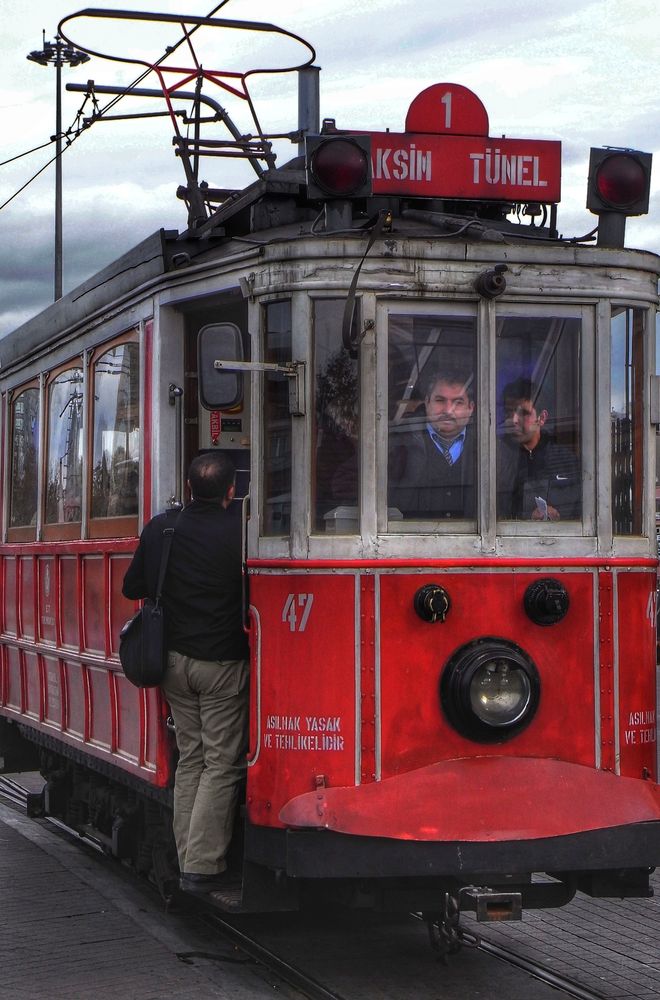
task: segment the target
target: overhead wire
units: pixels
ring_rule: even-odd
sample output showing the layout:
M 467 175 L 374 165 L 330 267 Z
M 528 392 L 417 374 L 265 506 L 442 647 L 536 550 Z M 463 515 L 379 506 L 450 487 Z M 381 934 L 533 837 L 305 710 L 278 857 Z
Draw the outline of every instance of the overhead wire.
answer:
M 94 118 L 101 118 L 154 70 L 158 66 L 190 38 L 202 25 L 196 25 L 185 33 L 175 44 L 168 46 L 163 54 L 156 62 L 146 69 L 127 87 L 125 92 L 114 97 L 102 108 L 97 111 Z M 50 166 L 57 158 L 58 154 L 52 157 L 19 188 L 0 205 L 0 212 L 20 194 Z M 71 135 L 73 125 L 63 133 L 60 138 L 65 138 L 67 143 L 64 149 L 60 151 L 60 157 L 89 126 L 89 124 L 83 124 Z M 56 135 L 47 142 L 16 155 L 0 163 L 0 167 L 53 144 L 57 139 Z M 221 0 L 206 16 L 212 17 L 230 1 Z M 89 95 L 86 95 L 85 100 L 77 113 L 75 120 L 79 120 L 84 107 Z

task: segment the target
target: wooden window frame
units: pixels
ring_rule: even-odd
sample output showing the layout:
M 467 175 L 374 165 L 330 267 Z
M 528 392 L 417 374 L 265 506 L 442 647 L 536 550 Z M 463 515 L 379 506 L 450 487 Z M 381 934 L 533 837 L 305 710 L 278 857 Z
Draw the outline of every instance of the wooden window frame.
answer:
M 37 524 L 11 527 L 11 505 L 13 486 L 12 464 L 14 436 L 15 404 L 22 393 L 29 389 L 35 389 L 40 390 L 40 379 L 36 377 L 21 385 L 11 389 L 8 396 L 7 417 L 8 432 L 7 437 L 8 459 L 6 467 L 7 471 L 6 496 L 6 512 L 7 538 L 8 542 L 23 542 L 36 541 L 37 535 Z M 41 471 L 41 457 L 40 452 L 43 446 L 43 428 L 39 427 L 39 449 L 37 455 L 37 483 L 38 484 Z M 38 516 L 39 490 L 37 485 L 37 514 Z
M 87 408 L 87 424 L 85 444 L 89 458 L 85 487 L 89 499 L 87 521 L 87 537 L 91 539 L 99 539 L 136 536 L 138 532 L 139 516 L 139 502 L 144 456 L 140 454 L 139 463 L 138 496 L 138 514 L 112 517 L 92 517 L 91 512 L 93 465 L 93 448 L 95 405 L 93 386 L 96 365 L 100 358 L 116 347 L 131 343 L 138 344 L 138 365 L 142 364 L 139 333 L 138 328 L 133 328 L 94 348 L 88 359 L 89 404 Z M 139 392 L 142 393 L 142 380 L 139 384 Z M 141 405 L 140 398 L 137 406 Z

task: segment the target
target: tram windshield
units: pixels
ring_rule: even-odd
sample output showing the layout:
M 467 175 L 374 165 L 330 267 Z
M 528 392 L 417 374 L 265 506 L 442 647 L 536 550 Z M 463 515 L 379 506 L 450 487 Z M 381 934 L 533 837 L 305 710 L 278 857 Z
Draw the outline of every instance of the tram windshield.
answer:
M 476 315 L 391 315 L 389 331 L 389 400 L 388 501 L 391 516 L 407 519 L 446 519 L 468 521 L 468 531 L 473 527 L 477 510 L 477 474 L 478 436 L 476 415 L 479 404 L 477 396 L 477 334 Z
M 503 520 L 542 521 L 567 521 L 580 519 L 582 510 L 580 454 L 579 344 L 580 320 L 572 318 L 514 316 L 498 318 L 496 340 L 497 486 L 497 517 Z
M 542 522 L 578 522 L 582 517 L 580 358 L 581 320 L 574 316 L 526 314 L 522 312 L 498 315 L 495 326 L 495 383 L 480 376 L 476 313 L 458 312 L 444 315 L 390 314 L 388 346 L 389 411 L 388 456 L 388 519 L 391 531 L 401 519 L 405 530 L 429 531 L 429 520 L 451 532 L 476 531 L 479 512 L 493 502 L 500 529 L 505 532 L 528 533 Z M 489 455 L 490 425 L 495 422 L 495 455 Z M 488 397 L 480 398 L 479 385 Z

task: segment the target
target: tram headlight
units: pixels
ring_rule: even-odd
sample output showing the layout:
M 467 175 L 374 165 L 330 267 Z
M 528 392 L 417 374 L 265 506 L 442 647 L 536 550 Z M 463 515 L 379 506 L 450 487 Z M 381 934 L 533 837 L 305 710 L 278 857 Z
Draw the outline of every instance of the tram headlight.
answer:
M 533 718 L 539 703 L 540 687 L 538 672 L 531 658 L 518 646 L 507 640 L 485 636 L 462 647 L 450 658 L 442 674 L 440 690 L 442 706 L 449 721 L 464 736 L 482 742 L 492 742 L 505 740 L 520 732 Z

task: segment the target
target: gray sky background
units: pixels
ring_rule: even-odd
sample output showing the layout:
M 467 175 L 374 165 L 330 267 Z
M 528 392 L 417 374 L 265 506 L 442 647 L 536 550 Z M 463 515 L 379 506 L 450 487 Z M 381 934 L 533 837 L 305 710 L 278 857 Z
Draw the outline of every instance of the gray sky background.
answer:
M 576 237 L 590 231 L 597 221 L 584 207 L 590 146 L 625 146 L 653 152 L 655 158 L 650 215 L 627 222 L 627 244 L 660 253 L 660 3 L 656 0 L 483 0 L 438 4 L 437 0 L 316 0 L 305 4 L 299 0 L 229 0 L 217 17 L 270 21 L 306 38 L 315 47 L 321 72 L 321 116 L 335 118 L 339 127 L 402 131 L 409 103 L 424 88 L 438 82 L 460 83 L 476 92 L 488 110 L 491 135 L 559 139 L 563 145 L 562 201 L 559 210 L 559 232 Z M 158 228 L 186 228 L 186 209 L 174 194 L 184 179 L 180 161 L 174 157 L 169 119 L 98 123 L 76 140 L 63 156 L 64 252 L 64 293 Z M 3 28 L 0 44 L 0 106 L 4 161 L 49 140 L 55 129 L 55 70 L 26 61 L 27 53 L 42 48 L 42 30 L 53 40 L 59 19 L 81 8 L 58 0 L 0 0 Z M 0 337 L 51 303 L 53 293 L 54 165 L 0 211 Z M 195 36 L 205 69 L 244 69 L 301 61 L 301 50 L 267 37 L 213 31 Z M 116 54 L 130 54 L 154 62 L 179 35 L 178 28 L 90 20 L 67 26 L 73 41 Z M 251 88 L 263 128 L 270 132 L 295 130 L 297 122 L 296 77 L 257 78 Z M 128 85 L 138 74 L 137 68 L 95 58 L 79 69 L 63 69 L 63 82 Z M 55 152 L 52 146 L 0 167 L 0 204 L 12 196 Z M 249 167 L 214 158 L 205 162 L 202 175 L 213 186 L 243 186 L 254 177 Z M 205 15 L 214 7 L 212 0 L 141 0 L 138 10 Z M 242 129 L 250 129 L 243 104 L 218 91 L 208 93 L 223 104 Z M 84 96 L 63 91 L 63 127 L 72 124 Z M 161 110 L 159 101 L 123 100 L 114 113 Z M 131 8 L 129 0 L 100 0 L 99 5 L 115 10 Z M 279 163 L 295 155 L 296 148 L 288 143 L 277 146 Z M 140 86 L 157 87 L 153 74 Z M 179 64 L 191 65 L 182 48 Z

